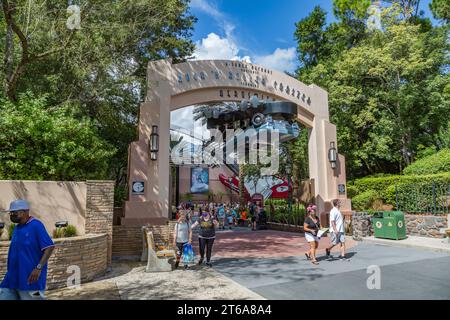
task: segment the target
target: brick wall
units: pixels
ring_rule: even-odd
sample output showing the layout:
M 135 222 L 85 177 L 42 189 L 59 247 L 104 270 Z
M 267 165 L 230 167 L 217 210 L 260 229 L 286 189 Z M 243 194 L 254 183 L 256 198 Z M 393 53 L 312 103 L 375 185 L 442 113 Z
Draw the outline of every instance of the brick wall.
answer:
M 47 288 L 50 289 L 65 287 L 67 284 L 67 279 L 74 273 L 67 273 L 67 267 L 74 265 L 79 266 L 81 273 L 81 283 L 92 281 L 94 277 L 102 275 L 105 273 L 107 266 L 107 257 L 108 235 L 104 234 L 98 234 L 96 235 L 86 235 L 77 237 L 60 239 L 54 239 L 56 247 L 48 263 Z M 7 269 L 7 257 L 10 241 L 0 241 L 0 279 L 3 279 Z
M 113 226 L 112 256 L 115 257 L 129 257 L 131 258 L 140 257 L 142 253 L 142 226 Z
M 133 258 L 140 257 L 142 253 L 142 240 L 143 242 L 142 226 L 126 226 L 113 226 L 112 256 L 116 258 Z M 171 248 L 173 239 L 173 233 L 175 221 L 169 221 L 167 225 L 154 225 L 150 227 L 154 235 L 155 244 L 158 245 L 167 246 L 168 243 Z
M 114 195 L 114 181 L 86 181 L 87 188 L 86 205 L 85 230 L 86 234 L 107 234 L 108 239 L 107 254 L 107 262 L 109 266 L 111 264 L 112 252 L 113 221 Z

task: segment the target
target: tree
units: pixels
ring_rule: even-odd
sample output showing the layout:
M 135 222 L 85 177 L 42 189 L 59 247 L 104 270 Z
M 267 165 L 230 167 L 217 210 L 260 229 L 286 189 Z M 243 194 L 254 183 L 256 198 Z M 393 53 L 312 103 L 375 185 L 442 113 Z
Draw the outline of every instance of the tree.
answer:
M 375 173 L 390 169 L 396 171 L 412 162 L 419 143 L 428 144 L 433 142 L 438 129 L 444 125 L 447 120 L 442 115 L 450 113 L 449 104 L 445 99 L 444 90 L 449 75 L 442 75 L 440 71 L 446 60 L 445 32 L 441 29 L 425 34 L 419 32 L 419 26 L 402 23 L 388 28 L 386 32 L 378 32 L 358 46 L 343 53 L 339 60 L 327 71 L 327 80 L 322 82 L 328 90 L 332 120 L 338 126 L 338 138 L 341 147 L 339 151 L 346 155 L 352 170 L 364 169 L 362 172 Z M 323 73 L 323 66 L 319 65 L 312 73 L 312 82 Z M 397 163 L 396 169 L 388 165 Z
M 434 18 L 443 20 L 447 24 L 450 20 L 450 3 L 446 0 L 432 0 L 432 1 L 429 5 L 430 8 L 433 14 Z
M 114 147 L 98 137 L 97 130 L 92 121 L 75 112 L 72 105 L 65 105 L 49 112 L 46 97 L 35 98 L 30 94 L 21 94 L 16 103 L 4 99 L 0 100 L 0 156 L 0 179 L 66 180 L 104 179 L 107 175 L 108 160 L 115 152 Z
M 35 96 L 47 95 L 46 106 L 51 109 L 56 109 L 69 104 L 77 108 L 81 114 L 90 118 L 98 128 L 97 133 L 100 137 L 116 147 L 117 152 L 109 157 L 107 178 L 116 180 L 116 186 L 124 186 L 126 179 L 128 144 L 135 139 L 139 105 L 146 93 L 146 69 L 148 61 L 170 57 L 175 63 L 183 61 L 192 55 L 194 44 L 190 38 L 193 26 L 196 20 L 188 11 L 189 0 L 127 0 L 111 1 L 97 0 L 80 2 L 80 28 L 68 29 L 67 23 L 74 13 L 67 13 L 67 1 L 23 0 L 5 0 L 1 3 L 0 18 L 0 56 L 5 72 L 0 73 L 0 79 L 4 89 L 3 95 L 13 102 L 22 92 L 33 92 Z
M 308 68 L 316 65 L 323 53 L 322 52 L 323 47 L 321 44 L 324 40 L 324 30 L 326 18 L 326 13 L 320 6 L 316 6 L 308 17 L 305 18 L 296 23 L 296 29 L 294 36 L 298 43 L 297 51 L 299 54 L 299 59 L 303 68 Z

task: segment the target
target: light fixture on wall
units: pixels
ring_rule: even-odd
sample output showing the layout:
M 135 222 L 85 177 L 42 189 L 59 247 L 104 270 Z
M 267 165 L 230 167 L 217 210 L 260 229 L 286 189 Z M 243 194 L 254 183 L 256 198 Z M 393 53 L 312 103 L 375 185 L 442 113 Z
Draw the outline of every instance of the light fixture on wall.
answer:
M 159 150 L 159 140 L 158 127 L 157 125 L 153 125 L 152 128 L 152 132 L 150 136 L 150 157 L 153 161 L 157 160 L 157 154 Z
M 59 221 L 55 223 L 55 227 L 58 229 L 63 228 L 68 226 L 68 221 Z
M 335 146 L 335 142 L 330 142 L 330 148 L 328 152 L 328 157 L 329 161 L 331 164 L 331 168 L 336 168 L 337 156 L 337 151 Z

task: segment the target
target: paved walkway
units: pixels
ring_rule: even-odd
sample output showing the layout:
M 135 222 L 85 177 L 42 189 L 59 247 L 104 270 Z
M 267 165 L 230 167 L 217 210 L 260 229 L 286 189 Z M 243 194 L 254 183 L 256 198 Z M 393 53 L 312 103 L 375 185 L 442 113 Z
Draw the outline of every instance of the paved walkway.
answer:
M 400 240 L 396 240 L 377 238 L 371 236 L 363 239 L 363 241 L 370 243 L 374 243 L 384 245 L 403 247 L 407 247 L 421 249 L 430 250 L 438 252 L 449 253 L 450 255 L 450 243 L 447 238 L 443 239 L 432 238 L 426 237 L 413 236 L 409 236 L 405 239 Z
M 51 300 L 143 300 L 199 300 L 218 299 L 261 300 L 266 299 L 213 269 L 196 266 L 187 271 L 179 269 L 171 272 L 146 273 L 144 263 L 134 262 L 114 261 L 112 267 L 113 271 L 104 277 L 99 278 L 93 282 L 83 284 L 80 289 L 69 289 L 65 288 L 47 291 L 47 297 Z
M 308 300 L 313 299 L 361 299 L 365 300 L 380 299 L 450 299 L 450 274 L 448 267 L 450 263 L 450 255 L 426 250 L 394 247 L 383 245 L 362 243 L 348 251 L 351 261 L 342 261 L 335 259 L 329 262 L 322 257 L 317 258 L 321 264 L 314 266 L 302 256 L 281 258 L 238 259 L 228 258 L 220 259 L 217 263 L 216 269 L 237 282 L 268 299 Z M 372 273 L 368 273 L 368 266 L 378 266 L 380 271 L 381 288 L 370 290 L 367 286 L 367 282 Z
M 222 258 L 277 258 L 297 256 L 303 256 L 310 248 L 309 244 L 301 233 L 296 233 L 268 230 L 264 230 L 252 231 L 248 228 L 238 228 L 231 230 L 222 230 L 217 232 L 217 236 L 213 248 L 213 259 Z M 324 254 L 326 248 L 330 243 L 330 237 L 323 237 L 319 243 L 318 254 Z M 350 248 L 356 246 L 357 242 L 347 236 L 347 247 Z M 194 249 L 198 249 L 195 234 L 193 238 L 194 244 Z M 334 252 L 338 252 L 339 248 L 335 247 Z
M 189 270 L 177 270 L 172 272 L 144 273 L 144 264 L 139 262 L 114 262 L 112 272 L 97 281 L 83 285 L 81 290 L 56 289 L 48 293 L 49 299 L 243 299 L 434 299 L 450 299 L 450 254 L 417 248 L 399 247 L 398 243 L 423 245 L 433 239 L 416 239 L 412 237 L 402 242 L 386 240 L 381 244 L 366 240 L 358 243 L 347 237 L 347 251 L 350 261 L 326 260 L 324 256 L 324 247 L 329 244 L 329 237 L 323 237 L 320 242 L 318 255 L 319 265 L 313 265 L 305 259 L 304 252 L 310 249 L 302 234 L 267 230 L 253 231 L 246 228 L 237 228 L 233 230 L 218 231 L 213 250 L 213 269 L 196 266 Z M 381 278 L 381 289 L 370 290 L 367 286 L 367 280 L 372 274 L 368 272 L 368 267 L 379 266 Z M 198 245 L 194 238 L 194 247 L 198 258 Z M 338 248 L 332 253 L 338 256 Z

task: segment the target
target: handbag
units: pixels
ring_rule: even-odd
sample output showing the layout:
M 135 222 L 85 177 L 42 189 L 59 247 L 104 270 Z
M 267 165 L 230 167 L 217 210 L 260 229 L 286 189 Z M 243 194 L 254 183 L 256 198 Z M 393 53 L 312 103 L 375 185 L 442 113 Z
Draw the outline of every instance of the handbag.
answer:
M 185 264 L 193 264 L 195 261 L 195 254 L 192 245 L 188 243 L 187 243 L 183 245 L 182 263 Z

